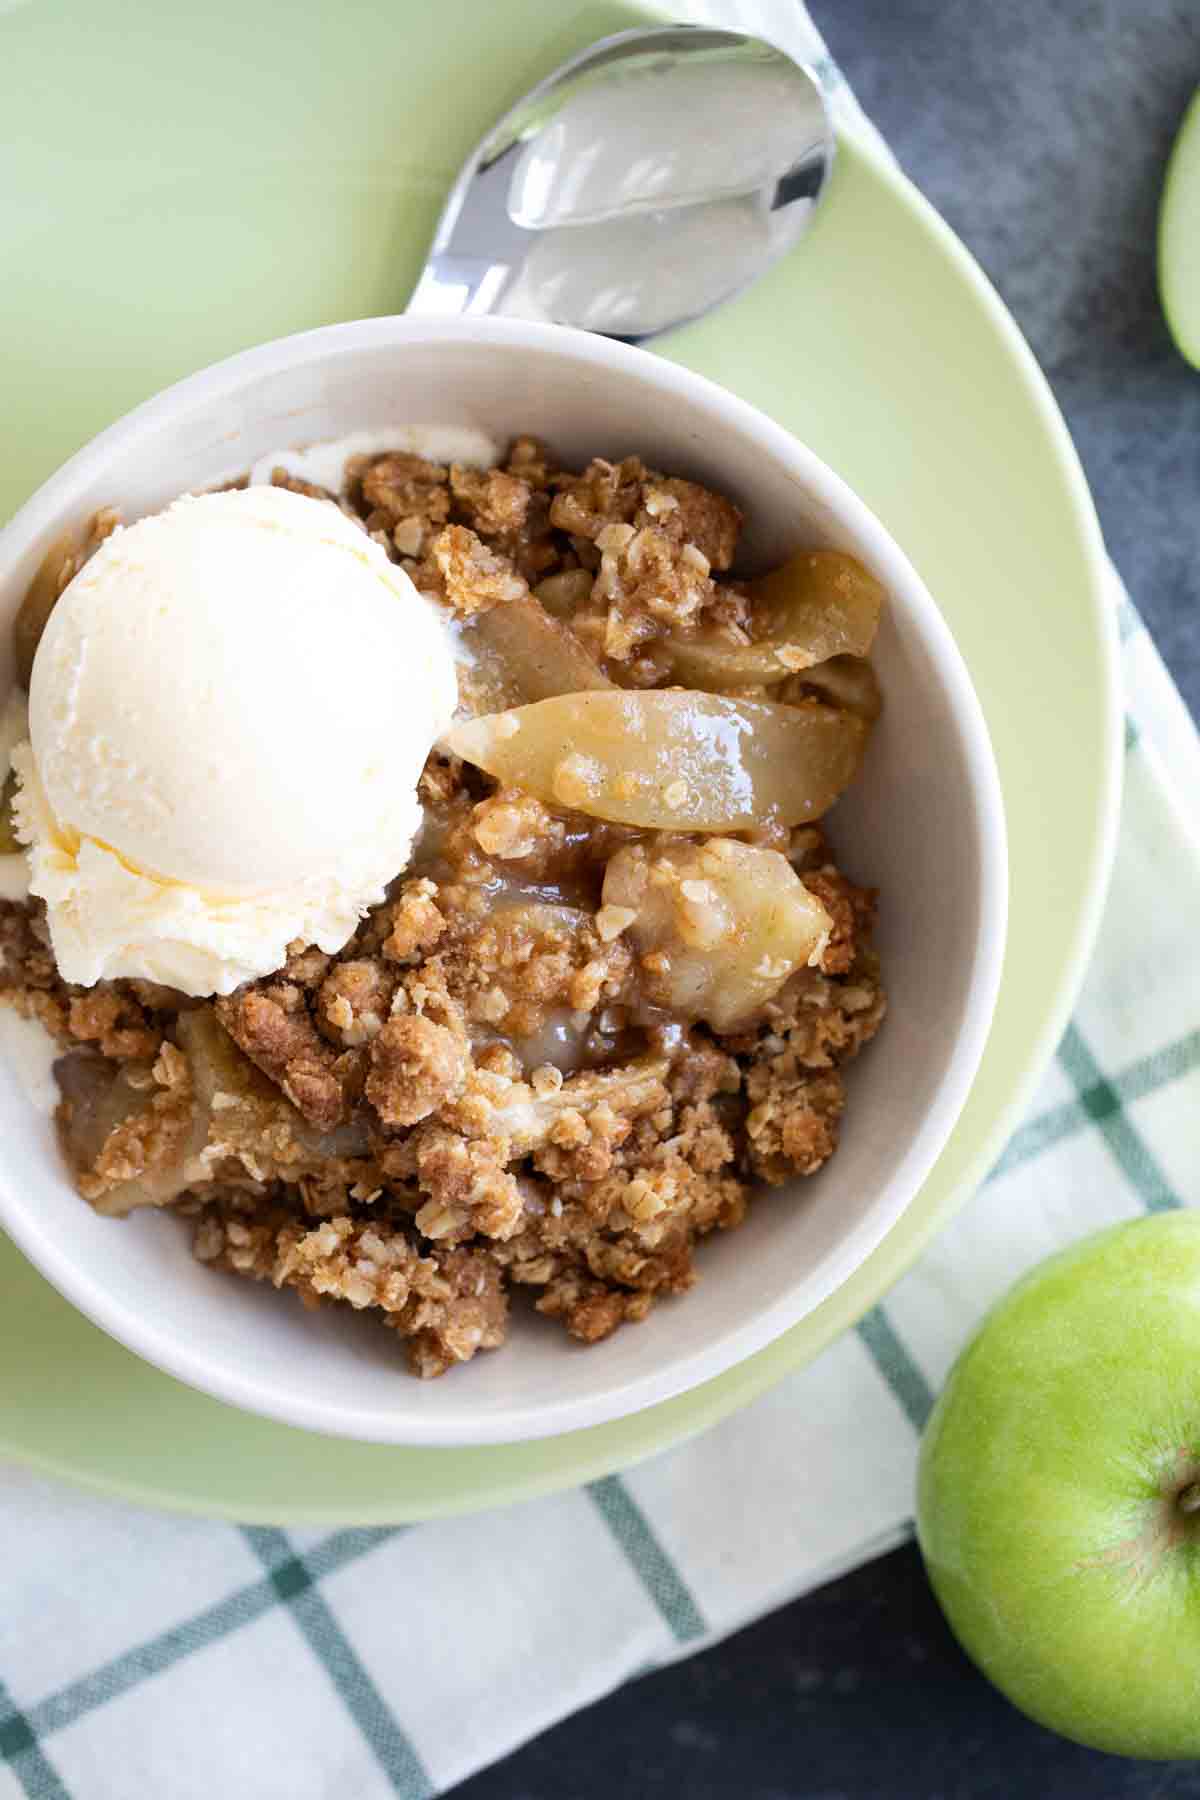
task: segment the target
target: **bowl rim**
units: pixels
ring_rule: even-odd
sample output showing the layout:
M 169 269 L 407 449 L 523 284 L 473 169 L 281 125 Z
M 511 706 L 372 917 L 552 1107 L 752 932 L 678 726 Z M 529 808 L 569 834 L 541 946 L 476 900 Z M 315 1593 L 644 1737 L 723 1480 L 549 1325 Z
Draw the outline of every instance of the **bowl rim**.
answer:
M 309 1397 L 227 1363 L 144 1319 L 134 1307 L 117 1302 L 12 1190 L 0 1156 L 0 1224 L 44 1277 L 97 1326 L 145 1360 L 191 1386 L 240 1409 L 324 1434 L 387 1444 L 450 1448 L 550 1437 L 614 1420 L 690 1391 L 759 1351 L 836 1291 L 878 1246 L 913 1202 L 951 1132 L 970 1091 L 987 1039 L 1002 973 L 1007 926 L 1008 870 L 1005 818 L 999 777 L 982 708 L 955 639 L 920 576 L 883 525 L 846 482 L 794 435 L 717 383 L 640 348 L 566 327 L 517 320 L 382 316 L 327 325 L 255 345 L 186 376 L 117 419 L 58 468 L 0 530 L 0 568 L 11 566 L 63 518 L 113 456 L 198 406 L 233 395 L 254 380 L 366 350 L 439 343 L 518 348 L 597 368 L 624 369 L 661 397 L 675 396 L 706 407 L 718 422 L 759 443 L 768 457 L 793 468 L 878 567 L 890 592 L 899 589 L 945 689 L 967 767 L 978 862 L 978 923 L 963 1012 L 944 1075 L 904 1154 L 862 1219 L 822 1258 L 819 1277 L 800 1275 L 780 1299 L 691 1352 L 612 1385 L 599 1395 L 488 1410 L 474 1422 L 442 1418 L 434 1411 L 390 1421 L 376 1411 Z

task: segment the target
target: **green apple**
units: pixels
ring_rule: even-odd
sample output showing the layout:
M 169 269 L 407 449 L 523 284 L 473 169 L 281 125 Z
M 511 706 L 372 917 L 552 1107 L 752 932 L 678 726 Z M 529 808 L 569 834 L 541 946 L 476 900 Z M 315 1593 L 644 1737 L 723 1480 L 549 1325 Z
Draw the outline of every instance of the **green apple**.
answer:
M 1200 90 L 1186 112 L 1168 164 L 1159 218 L 1158 259 L 1160 294 L 1169 329 L 1182 355 L 1195 366 L 1200 368 Z
M 1121 1754 L 1155 1758 L 1200 1758 L 1200 1211 L 1178 1211 L 1139 1219 L 1091 1237 L 1042 1263 L 993 1308 L 953 1369 L 923 1436 L 918 1483 L 918 1535 L 934 1590 L 963 1647 L 1010 1700 L 1035 1719 L 1086 1745 Z

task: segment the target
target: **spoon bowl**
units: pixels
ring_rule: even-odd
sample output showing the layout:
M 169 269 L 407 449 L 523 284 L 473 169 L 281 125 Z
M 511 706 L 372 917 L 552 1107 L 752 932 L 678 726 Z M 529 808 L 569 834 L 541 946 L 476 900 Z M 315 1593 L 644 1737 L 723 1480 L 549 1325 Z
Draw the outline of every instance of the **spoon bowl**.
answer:
M 507 113 L 466 161 L 445 208 L 408 312 L 441 317 L 489 314 L 571 325 L 636 344 L 704 314 L 745 288 L 793 246 L 807 228 L 827 181 L 836 143 L 816 77 L 776 47 L 746 33 L 673 25 L 625 32 L 600 41 L 556 70 Z

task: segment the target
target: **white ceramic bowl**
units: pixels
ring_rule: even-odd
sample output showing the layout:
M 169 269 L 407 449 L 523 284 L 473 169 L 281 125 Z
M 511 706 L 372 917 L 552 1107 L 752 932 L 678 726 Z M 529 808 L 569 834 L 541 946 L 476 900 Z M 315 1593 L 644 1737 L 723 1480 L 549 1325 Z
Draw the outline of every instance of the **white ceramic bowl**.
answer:
M 372 1441 L 450 1446 L 546 1436 L 628 1414 L 711 1378 L 764 1345 L 820 1303 L 864 1260 L 913 1199 L 954 1124 L 977 1069 L 997 992 L 1005 935 L 1007 876 L 1002 801 L 986 728 L 965 667 L 931 596 L 886 531 L 837 476 L 773 422 L 706 380 L 639 350 L 564 329 L 513 322 L 380 318 L 315 330 L 243 353 L 183 381 L 113 425 L 50 478 L 0 535 L 0 695 L 11 680 L 8 624 L 49 542 L 103 504 L 119 504 L 130 521 L 185 491 L 229 478 L 269 451 L 401 421 L 475 426 L 501 438 L 520 429 L 546 437 L 565 462 L 637 452 L 654 465 L 703 480 L 739 500 L 748 515 L 741 565 L 767 568 L 797 546 L 824 544 L 851 550 L 877 574 L 892 597 L 875 653 L 887 705 L 861 778 L 837 809 L 831 829 L 847 871 L 884 891 L 879 939 L 892 1008 L 882 1033 L 853 1069 L 841 1149 L 816 1179 L 763 1195 L 743 1228 L 702 1248 L 698 1289 L 586 1351 L 517 1304 L 509 1345 L 432 1384 L 409 1378 L 389 1333 L 343 1307 L 309 1314 L 293 1298 L 200 1268 L 177 1221 L 144 1212 L 120 1223 L 95 1216 L 67 1181 L 49 1122 L 34 1110 L 8 1068 L 0 1069 L 0 1221 L 45 1276 L 95 1322 L 149 1361 L 225 1401 L 307 1428 Z

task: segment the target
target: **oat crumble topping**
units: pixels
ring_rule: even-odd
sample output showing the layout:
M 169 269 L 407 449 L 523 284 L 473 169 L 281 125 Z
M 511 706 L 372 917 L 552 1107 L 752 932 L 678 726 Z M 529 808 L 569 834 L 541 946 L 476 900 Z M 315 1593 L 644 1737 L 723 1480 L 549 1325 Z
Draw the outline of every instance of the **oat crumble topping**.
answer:
M 188 1220 L 195 1256 L 214 1269 L 295 1290 L 305 1304 L 339 1303 L 374 1312 L 403 1340 L 412 1371 L 431 1377 L 505 1342 L 509 1303 L 523 1294 L 582 1343 L 593 1343 L 695 1284 L 697 1244 L 742 1222 L 749 1204 L 803 1204 L 763 1190 L 816 1172 L 835 1150 L 846 1095 L 844 1069 L 878 1030 L 886 1003 L 871 939 L 876 897 L 840 873 L 820 824 L 763 825 L 725 838 L 608 823 L 584 811 L 599 777 L 588 753 L 564 743 L 548 796 L 505 784 L 441 749 L 430 755 L 420 787 L 427 825 L 412 864 L 336 957 L 296 942 L 283 968 L 221 1000 L 196 1002 L 149 982 L 123 980 L 75 989 L 57 975 L 41 903 L 0 903 L 0 1000 L 43 1025 L 61 1045 L 59 1131 L 82 1195 L 103 1213 L 167 1205 Z M 673 687 L 680 641 L 744 651 L 764 635 L 748 586 L 729 578 L 743 516 L 727 498 L 629 458 L 565 473 L 536 439 L 517 437 L 502 468 L 445 467 L 404 452 L 350 458 L 340 496 L 276 471 L 275 482 L 342 506 L 440 603 L 481 634 L 476 709 L 507 708 L 504 630 L 523 632 L 544 689 Z M 26 685 L 37 638 L 57 595 L 118 518 L 106 508 L 82 547 L 59 547 L 39 576 L 18 628 L 18 666 Z M 778 657 L 797 693 L 729 683 L 746 698 L 851 705 L 789 644 Z M 809 910 L 781 932 L 771 905 L 799 874 Z M 688 805 L 689 784 L 680 777 L 663 789 L 667 810 Z

